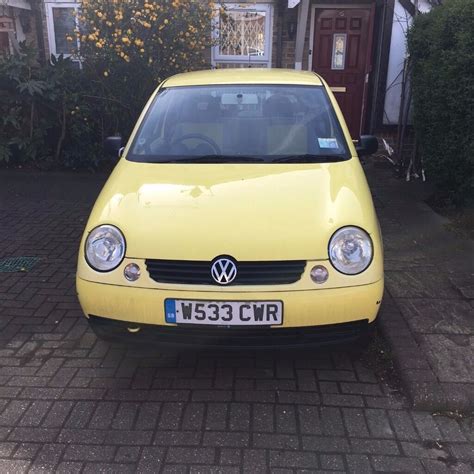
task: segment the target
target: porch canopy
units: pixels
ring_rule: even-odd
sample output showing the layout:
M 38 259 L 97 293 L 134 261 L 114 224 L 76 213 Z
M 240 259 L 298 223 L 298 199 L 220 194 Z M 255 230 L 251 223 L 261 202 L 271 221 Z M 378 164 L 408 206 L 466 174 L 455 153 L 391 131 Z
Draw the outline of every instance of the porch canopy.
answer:
M 22 9 L 31 10 L 31 6 L 29 2 L 26 0 L 6 0 L 7 1 L 3 0 L 4 1 L 0 2 L 0 6 L 4 5 L 5 6 L 17 8 Z

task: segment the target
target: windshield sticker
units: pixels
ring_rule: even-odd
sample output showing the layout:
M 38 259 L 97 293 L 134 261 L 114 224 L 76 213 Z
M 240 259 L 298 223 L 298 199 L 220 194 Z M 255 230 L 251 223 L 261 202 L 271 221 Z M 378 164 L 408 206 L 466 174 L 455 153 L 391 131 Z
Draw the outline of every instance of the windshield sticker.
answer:
M 318 138 L 319 147 L 321 148 L 332 149 L 338 149 L 339 147 L 338 143 L 336 138 Z

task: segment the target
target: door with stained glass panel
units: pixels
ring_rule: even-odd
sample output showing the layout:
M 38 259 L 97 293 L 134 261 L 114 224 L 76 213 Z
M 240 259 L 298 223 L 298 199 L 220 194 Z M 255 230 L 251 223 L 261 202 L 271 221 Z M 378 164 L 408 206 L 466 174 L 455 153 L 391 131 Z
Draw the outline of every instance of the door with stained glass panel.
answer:
M 323 76 L 333 90 L 343 113 L 353 138 L 359 138 L 366 104 L 368 74 L 370 70 L 371 50 L 373 22 L 373 10 L 369 8 L 335 8 L 333 9 L 316 9 L 314 17 L 315 19 L 312 58 L 312 69 Z

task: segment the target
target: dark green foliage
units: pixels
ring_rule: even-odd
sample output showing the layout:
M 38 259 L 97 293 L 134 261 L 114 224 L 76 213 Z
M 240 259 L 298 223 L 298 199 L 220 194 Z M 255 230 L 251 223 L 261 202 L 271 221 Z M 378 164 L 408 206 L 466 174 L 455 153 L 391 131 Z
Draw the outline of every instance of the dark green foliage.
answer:
M 459 205 L 473 200 L 474 190 L 474 0 L 447 0 L 443 5 L 434 8 L 431 12 L 417 16 L 408 36 L 408 45 L 413 64 L 414 127 L 428 176 L 436 185 L 441 199 L 446 198 Z
M 89 99 L 93 86 L 84 74 L 78 69 L 78 65 L 69 59 L 53 58 L 51 63 L 41 67 L 36 63 L 37 52 L 22 43 L 20 53 L 0 59 L 0 164 L 25 165 L 44 168 L 69 167 L 74 168 L 81 167 L 96 168 L 101 156 L 101 138 L 104 132 L 101 122 L 103 107 L 94 99 Z

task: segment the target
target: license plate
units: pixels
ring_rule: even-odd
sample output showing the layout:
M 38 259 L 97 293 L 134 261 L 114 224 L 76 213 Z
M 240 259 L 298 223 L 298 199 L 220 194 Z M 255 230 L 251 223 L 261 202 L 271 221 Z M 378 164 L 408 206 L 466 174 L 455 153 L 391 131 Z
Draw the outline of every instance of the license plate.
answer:
M 260 326 L 281 325 L 283 321 L 283 303 L 279 301 L 210 301 L 193 300 L 165 299 L 165 308 L 166 322 L 180 324 L 195 324 L 229 326 Z

